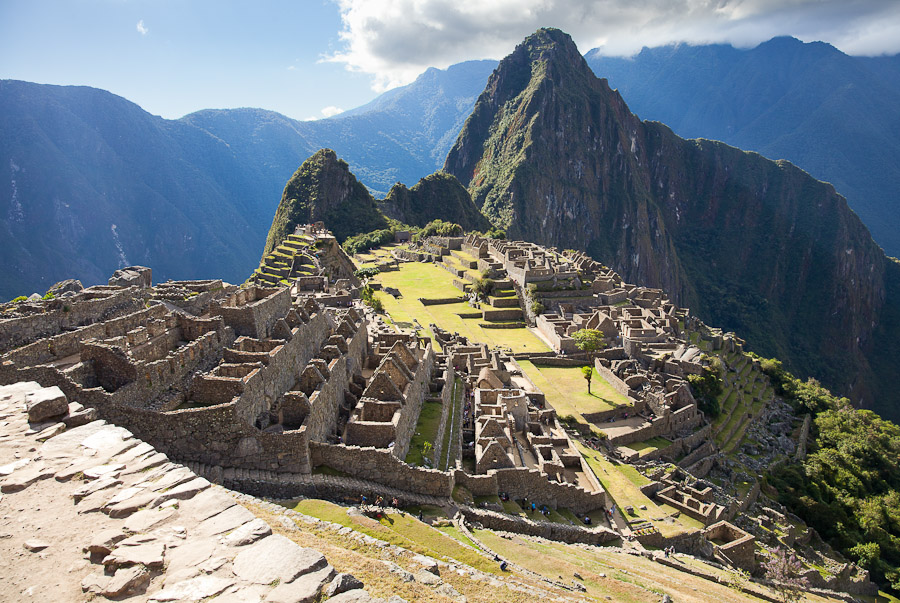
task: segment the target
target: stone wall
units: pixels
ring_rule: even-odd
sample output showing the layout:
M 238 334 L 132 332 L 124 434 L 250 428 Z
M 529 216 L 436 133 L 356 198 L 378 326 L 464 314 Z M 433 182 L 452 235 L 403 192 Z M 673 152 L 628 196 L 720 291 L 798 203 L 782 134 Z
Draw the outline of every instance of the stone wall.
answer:
M 462 486 L 475 496 L 494 496 L 499 494 L 497 482 L 495 475 L 471 475 L 462 470 L 457 470 L 453 472 L 455 484 Z
M 405 394 L 406 402 L 396 428 L 395 444 L 393 448 L 393 454 L 399 459 L 405 459 L 409 449 L 411 439 L 414 433 L 425 397 L 429 394 L 431 378 L 434 365 L 434 352 L 432 346 L 429 342 L 424 353 L 417 366 L 413 380 L 408 385 Z
M 324 442 L 327 437 L 335 431 L 339 407 L 344 399 L 344 392 L 348 390 L 350 379 L 361 370 L 367 348 L 367 336 L 365 322 L 348 341 L 348 353 L 334 359 L 329 364 L 330 375 L 309 397 L 310 413 L 306 422 L 310 441 Z M 304 367 L 309 361 L 310 357 L 299 366 Z
M 484 320 L 498 321 L 511 320 L 520 320 L 524 317 L 521 308 L 502 309 L 482 309 L 482 316 Z
M 440 467 L 441 459 L 446 456 L 446 452 L 443 448 L 444 439 L 447 429 L 452 429 L 451 419 L 453 402 L 452 395 L 455 379 L 455 373 L 449 362 L 448 362 L 443 374 L 443 386 L 441 392 L 441 402 L 442 406 L 440 424 L 433 445 L 433 459 L 435 467 Z M 452 445 L 452 437 L 447 443 Z M 462 413 L 462 407 L 457 411 Z
M 60 298 L 38 302 L 42 310 L 32 314 L 8 319 L 0 320 L 0 352 L 8 351 L 43 338 L 54 336 L 64 331 L 140 310 L 144 302 L 138 287 L 116 288 L 98 286 L 86 289 L 69 298 Z
M 25 366 L 52 362 L 79 353 L 83 342 L 89 339 L 105 339 L 122 336 L 137 327 L 144 326 L 150 321 L 164 318 L 167 312 L 166 308 L 160 304 L 101 323 L 95 323 L 20 347 L 5 354 L 1 359 L 11 361 L 18 366 Z
M 552 357 L 545 357 L 541 358 L 535 358 L 531 361 L 535 366 L 562 367 L 575 367 L 590 366 L 591 362 L 587 359 Z
M 468 523 L 476 522 L 489 529 L 529 535 L 567 543 L 580 543 L 594 545 L 599 545 L 619 539 L 618 534 L 604 527 L 589 529 L 580 526 L 541 521 L 536 522 L 528 519 L 461 505 L 460 510 Z
M 222 316 L 228 326 L 232 327 L 237 335 L 262 339 L 271 336 L 276 321 L 285 316 L 291 306 L 290 288 L 284 287 L 279 289 L 265 288 L 256 285 L 238 291 L 221 305 L 216 303 L 212 304 L 209 311 L 210 316 Z
M 756 568 L 755 555 L 755 537 L 725 521 L 720 521 L 703 530 L 702 534 L 708 541 L 713 542 L 714 549 L 717 554 L 722 554 L 729 563 L 751 572 Z M 719 541 L 718 544 L 712 541 Z
M 600 357 L 594 360 L 594 368 L 617 392 L 625 396 L 629 396 L 630 388 L 626 383 L 600 362 Z
M 498 492 L 507 492 L 511 498 L 527 498 L 534 501 L 540 505 L 544 504 L 552 508 L 567 508 L 578 514 L 582 514 L 606 507 L 606 493 L 602 491 L 598 492 L 589 492 L 574 485 L 548 481 L 546 476 L 537 471 L 523 468 L 490 470 L 487 474 L 496 476 Z
M 450 473 L 408 465 L 386 450 L 367 447 L 336 445 L 318 442 L 309 443 L 311 465 L 315 467 L 324 465 L 345 473 L 356 478 L 373 481 L 413 493 L 441 497 L 451 497 L 453 488 L 453 478 Z
M 435 305 L 451 304 L 455 303 L 464 302 L 468 299 L 464 296 L 455 296 L 457 297 L 437 298 L 417 298 L 424 306 Z

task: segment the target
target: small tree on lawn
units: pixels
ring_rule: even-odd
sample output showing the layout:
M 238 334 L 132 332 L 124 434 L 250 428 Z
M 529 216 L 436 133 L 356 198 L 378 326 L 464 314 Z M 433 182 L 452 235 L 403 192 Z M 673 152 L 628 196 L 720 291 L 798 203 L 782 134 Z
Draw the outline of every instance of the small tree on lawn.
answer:
M 779 546 L 774 552 L 772 559 L 763 565 L 766 571 L 766 578 L 771 581 L 770 587 L 774 590 L 783 603 L 796 603 L 804 598 L 802 590 L 809 587 L 809 582 L 805 577 L 801 576 L 802 566 L 800 562 L 793 553 Z
M 590 388 L 593 370 L 592 366 L 585 366 L 580 368 L 584 378 L 587 382 L 587 387 L 589 395 L 590 393 Z
M 575 332 L 572 336 L 578 349 L 588 353 L 593 357 L 595 352 L 605 347 L 604 337 L 602 332 L 594 329 L 582 329 Z

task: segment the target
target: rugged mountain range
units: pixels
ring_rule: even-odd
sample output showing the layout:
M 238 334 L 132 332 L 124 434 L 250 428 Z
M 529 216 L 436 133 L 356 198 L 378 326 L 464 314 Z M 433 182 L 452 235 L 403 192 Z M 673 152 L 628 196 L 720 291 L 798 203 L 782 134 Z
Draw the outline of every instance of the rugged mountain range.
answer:
M 876 374 L 872 366 L 891 343 L 879 329 L 891 321 L 900 300 L 891 286 L 898 265 L 888 260 L 856 215 L 831 185 L 818 181 L 786 161 L 775 162 L 718 142 L 682 139 L 661 123 L 640 121 L 605 80 L 597 78 L 566 33 L 544 28 L 527 39 L 494 70 L 443 167 L 467 186 L 475 203 L 494 224 L 507 228 L 509 236 L 565 248 L 581 248 L 610 265 L 630 281 L 662 287 L 710 323 L 738 331 L 759 354 L 779 356 L 798 374 L 813 375 L 863 404 L 896 409 L 897 394 L 888 394 L 885 385 L 897 376 L 896 369 Z
M 631 58 L 602 57 L 596 49 L 586 54 L 587 63 L 628 101 L 629 107 L 644 119 L 662 121 L 682 136 L 711 138 L 776 159 L 788 159 L 817 178 L 831 183 L 842 193 L 888 254 L 900 256 L 900 57 L 850 57 L 825 42 L 804 43 L 791 37 L 780 37 L 746 50 L 726 45 L 691 46 L 681 45 L 646 49 Z
M 0 81 L 0 256 L 0 300 L 43 291 L 60 279 L 76 277 L 88 284 L 102 283 L 115 269 L 132 263 L 153 266 L 157 280 L 218 277 L 240 283 L 253 269 L 285 184 L 303 160 L 324 146 L 336 149 L 375 193 L 382 197 L 398 180 L 410 184 L 439 167 L 495 63 L 475 61 L 425 73 L 412 85 L 389 92 L 370 104 L 333 119 L 302 123 L 270 111 L 247 109 L 197 112 L 175 121 L 151 115 L 125 99 L 95 88 L 40 85 L 16 81 Z

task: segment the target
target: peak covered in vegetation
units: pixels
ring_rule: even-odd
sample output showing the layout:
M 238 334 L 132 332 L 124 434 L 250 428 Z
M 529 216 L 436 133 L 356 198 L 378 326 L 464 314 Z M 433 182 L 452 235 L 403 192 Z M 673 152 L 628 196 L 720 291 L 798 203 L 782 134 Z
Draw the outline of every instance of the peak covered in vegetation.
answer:
M 437 172 L 422 179 L 410 189 L 400 182 L 393 186 L 385 198 L 379 205 L 386 215 L 413 226 L 424 226 L 438 215 L 444 220 L 460 224 L 466 231 L 475 230 L 482 231 L 490 229 L 491 225 L 474 204 L 466 190 L 455 177 L 444 172 Z
M 263 255 L 267 254 L 284 240 L 299 225 L 323 221 L 340 242 L 351 235 L 386 228 L 388 224 L 386 219 L 376 206 L 374 199 L 364 185 L 360 183 L 350 171 L 347 163 L 337 157 L 332 149 L 321 149 L 314 154 L 302 164 L 287 183 L 268 234 Z

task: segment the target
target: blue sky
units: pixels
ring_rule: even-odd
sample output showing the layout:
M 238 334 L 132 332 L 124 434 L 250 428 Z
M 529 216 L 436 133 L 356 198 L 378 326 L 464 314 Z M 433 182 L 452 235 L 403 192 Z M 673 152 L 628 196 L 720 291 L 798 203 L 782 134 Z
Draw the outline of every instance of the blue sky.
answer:
M 330 106 L 348 109 L 374 98 L 369 74 L 348 71 L 343 63 L 321 62 L 322 57 L 337 50 L 342 22 L 337 4 L 323 0 L 241 2 L 156 0 L 152 1 L 96 0 L 0 0 L 0 78 L 25 80 L 41 83 L 87 85 L 105 89 L 136 102 L 149 112 L 173 119 L 202 108 L 260 107 L 275 110 L 295 118 L 322 117 L 322 109 Z
M 320 118 L 366 103 L 383 90 L 410 82 L 428 66 L 443 67 L 468 59 L 503 58 L 522 38 L 542 26 L 557 26 L 571 34 L 583 52 L 599 46 L 605 54 L 630 55 L 646 45 L 724 42 L 747 48 L 777 35 L 792 35 L 804 41 L 824 40 L 851 54 L 900 53 L 900 2 L 894 0 L 538 0 L 258 0 L 254 2 L 216 0 L 0 0 L 0 77 L 42 83 L 95 86 L 130 99 L 151 113 L 172 119 L 203 108 L 262 107 L 299 119 Z

